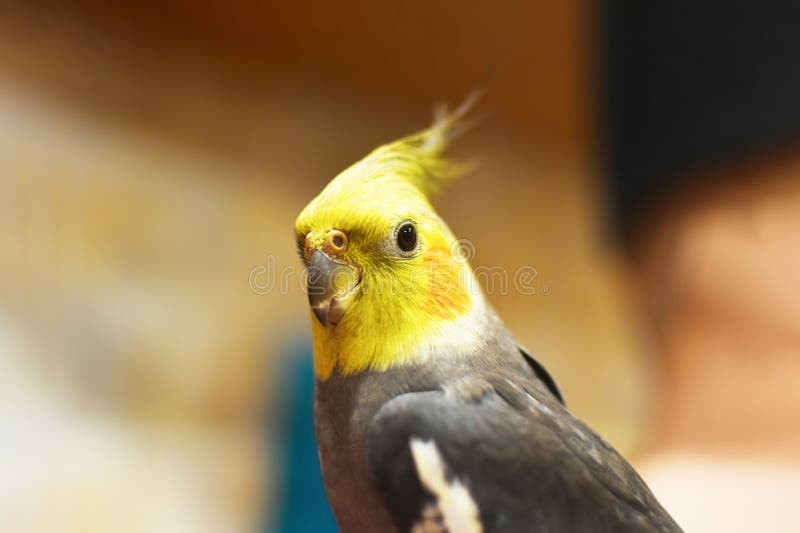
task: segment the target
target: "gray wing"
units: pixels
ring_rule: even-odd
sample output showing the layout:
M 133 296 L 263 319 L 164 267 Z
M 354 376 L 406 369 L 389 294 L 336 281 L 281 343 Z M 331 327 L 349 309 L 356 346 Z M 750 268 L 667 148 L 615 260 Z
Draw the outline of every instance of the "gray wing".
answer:
M 372 474 L 400 531 L 480 531 L 487 532 L 652 531 L 681 531 L 629 464 L 605 441 L 567 411 L 554 396 L 505 378 L 483 380 L 466 377 L 444 386 L 441 390 L 407 393 L 387 402 L 370 422 L 367 437 L 367 458 Z
M 537 377 L 559 401 L 562 405 L 566 405 L 562 394 L 558 386 L 553 378 L 543 365 L 520 346 L 517 347 L 524 360 L 533 371 Z

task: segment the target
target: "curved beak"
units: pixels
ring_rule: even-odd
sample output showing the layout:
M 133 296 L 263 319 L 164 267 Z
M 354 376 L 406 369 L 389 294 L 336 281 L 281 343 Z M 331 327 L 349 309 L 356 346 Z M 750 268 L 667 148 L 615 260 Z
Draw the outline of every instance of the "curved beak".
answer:
M 335 261 L 321 250 L 313 250 L 307 270 L 307 287 L 310 306 L 316 317 L 323 326 L 332 325 L 337 325 L 349 307 L 358 291 L 358 287 L 361 279 L 360 270 L 352 265 Z

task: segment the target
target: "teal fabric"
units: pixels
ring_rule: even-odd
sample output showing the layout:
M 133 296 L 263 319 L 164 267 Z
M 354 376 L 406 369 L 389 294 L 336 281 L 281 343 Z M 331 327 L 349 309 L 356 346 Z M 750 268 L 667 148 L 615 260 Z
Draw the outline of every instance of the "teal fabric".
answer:
M 269 428 L 267 438 L 272 438 L 277 455 L 274 462 L 276 476 L 273 480 L 274 493 L 279 495 L 280 499 L 273 508 L 273 516 L 265 522 L 263 532 L 290 533 L 325 533 L 338 531 L 325 493 L 321 475 L 313 424 L 313 400 L 314 378 L 312 349 L 308 342 L 302 342 L 289 349 L 282 362 L 280 379 L 273 381 L 283 385 L 269 400 L 273 409 L 278 408 L 277 425 Z

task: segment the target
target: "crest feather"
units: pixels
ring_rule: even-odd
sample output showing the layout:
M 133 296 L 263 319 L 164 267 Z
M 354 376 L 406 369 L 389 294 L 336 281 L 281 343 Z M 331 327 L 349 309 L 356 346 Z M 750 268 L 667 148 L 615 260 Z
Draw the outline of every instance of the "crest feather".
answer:
M 413 185 L 426 195 L 437 192 L 445 182 L 462 174 L 472 166 L 467 163 L 450 161 L 443 157 L 443 153 L 450 142 L 467 131 L 476 120 L 465 121 L 465 117 L 474 106 L 483 91 L 474 91 L 451 113 L 443 106 L 437 106 L 434 111 L 434 122 L 429 128 L 377 148 L 362 161 L 366 166 L 364 170 L 372 176 L 376 176 L 390 173 L 405 180 Z

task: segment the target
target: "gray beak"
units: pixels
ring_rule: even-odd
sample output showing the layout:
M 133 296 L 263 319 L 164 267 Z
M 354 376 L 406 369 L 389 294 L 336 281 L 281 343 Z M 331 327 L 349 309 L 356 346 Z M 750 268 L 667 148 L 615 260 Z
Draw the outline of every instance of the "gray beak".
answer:
M 335 261 L 320 250 L 315 250 L 311 256 L 307 271 L 307 289 L 310 307 L 322 326 L 337 325 L 346 312 L 356 293 L 360 278 L 359 270 L 355 267 L 348 264 Z

